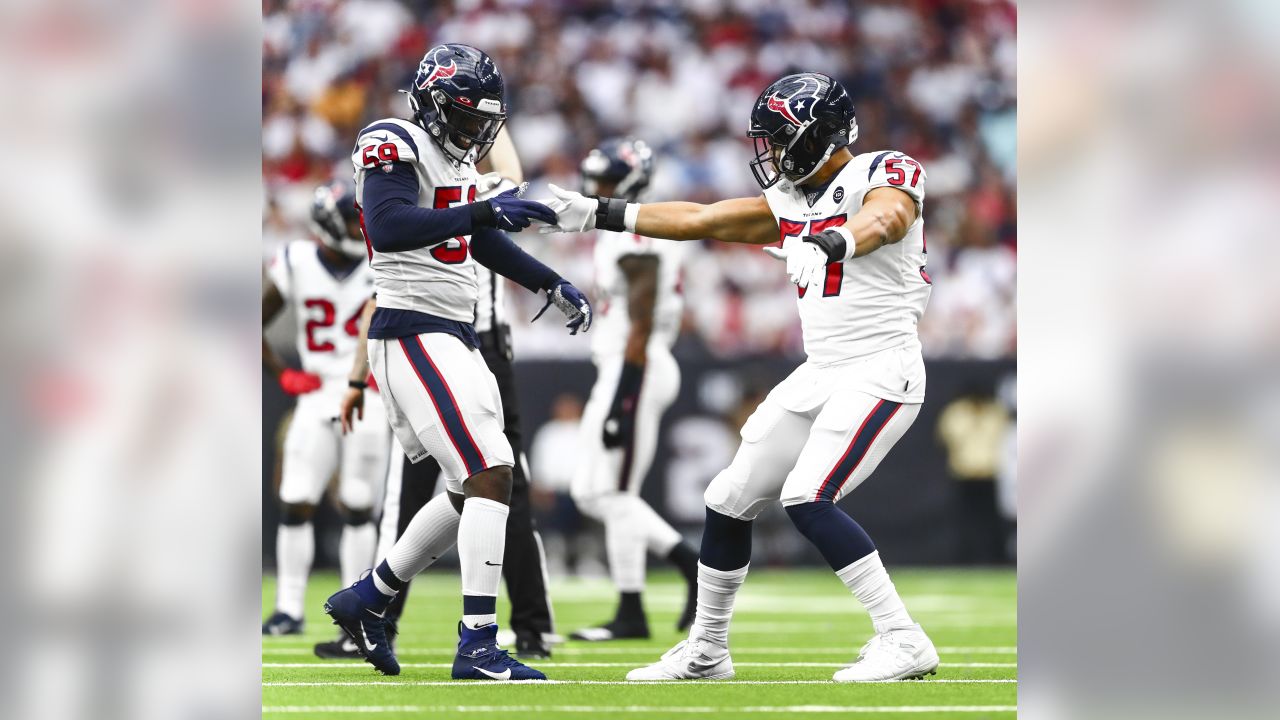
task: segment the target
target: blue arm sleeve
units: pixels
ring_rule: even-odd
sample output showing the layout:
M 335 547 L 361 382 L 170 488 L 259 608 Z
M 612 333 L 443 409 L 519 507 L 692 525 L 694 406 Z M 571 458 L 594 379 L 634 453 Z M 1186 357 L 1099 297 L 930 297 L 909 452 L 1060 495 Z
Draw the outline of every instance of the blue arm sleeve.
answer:
M 429 247 L 457 236 L 472 234 L 472 209 L 467 205 L 444 209 L 431 209 L 418 207 L 419 186 L 416 174 L 409 164 L 396 162 L 389 173 L 379 169 L 366 171 L 363 186 L 363 208 L 366 231 L 375 250 L 379 252 L 399 252 Z
M 534 258 L 519 247 L 504 233 L 492 228 L 476 228 L 473 232 L 470 247 L 472 257 L 478 262 L 496 273 L 512 280 L 533 292 L 553 287 L 561 278 L 557 273 Z

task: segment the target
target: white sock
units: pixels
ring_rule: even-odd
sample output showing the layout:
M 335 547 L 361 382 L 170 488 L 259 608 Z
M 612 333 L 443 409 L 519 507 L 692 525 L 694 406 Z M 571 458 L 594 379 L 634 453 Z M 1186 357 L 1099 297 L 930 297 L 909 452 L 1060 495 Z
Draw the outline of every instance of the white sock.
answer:
M 277 557 L 277 583 L 276 610 L 300 620 L 304 617 L 305 594 L 308 576 L 314 557 L 314 531 L 311 522 L 295 525 L 283 525 L 278 526 L 276 551 Z
M 340 539 L 339 548 L 340 572 L 342 586 L 347 587 L 357 581 L 362 573 L 372 567 L 378 536 L 377 527 L 371 522 L 358 525 L 344 525 Z
M 881 561 L 877 550 L 840 570 L 835 573 L 869 612 L 876 634 L 892 629 L 910 626 L 914 623 Z
M 645 504 L 637 497 L 625 495 L 615 495 L 608 498 L 603 505 L 606 540 L 606 550 L 610 575 L 619 593 L 642 592 L 645 584 L 646 548 L 643 520 L 639 508 Z
M 458 553 L 461 567 L 462 591 L 463 596 L 496 597 L 501 579 L 502 563 L 504 558 L 506 527 L 509 510 L 508 506 L 499 502 L 481 498 L 466 498 L 457 533 Z M 464 614 L 463 620 L 467 627 L 473 628 L 496 623 L 496 613 Z
M 736 594 L 743 583 L 748 572 L 749 564 L 737 570 L 727 571 L 717 570 L 698 563 L 698 588 L 696 617 L 690 636 L 696 634 L 726 648 L 728 647 L 728 632 Z
M 659 557 L 666 557 L 682 539 L 680 533 L 661 517 L 650 505 L 640 498 L 635 496 L 629 496 L 637 506 L 633 511 L 632 519 L 641 530 L 648 551 Z
M 459 516 L 446 493 L 439 493 L 418 511 L 386 558 L 388 565 L 397 578 L 408 581 L 435 561 L 457 541 L 459 528 Z

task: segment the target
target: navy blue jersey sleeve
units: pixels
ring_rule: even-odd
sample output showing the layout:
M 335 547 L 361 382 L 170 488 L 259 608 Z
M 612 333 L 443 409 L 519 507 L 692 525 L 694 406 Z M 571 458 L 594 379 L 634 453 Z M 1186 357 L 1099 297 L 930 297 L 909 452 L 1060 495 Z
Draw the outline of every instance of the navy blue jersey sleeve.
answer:
M 496 273 L 512 280 L 533 292 L 550 288 L 560 281 L 560 275 L 527 253 L 514 243 L 506 234 L 493 228 L 475 228 L 470 245 L 472 257 L 479 263 Z
M 365 171 L 363 186 L 363 208 L 366 230 L 374 250 L 381 252 L 400 252 L 429 247 L 458 236 L 472 234 L 472 207 L 467 205 L 444 209 L 431 209 L 418 207 L 419 187 L 417 176 L 411 166 L 398 161 L 390 165 L 390 173 L 381 169 Z

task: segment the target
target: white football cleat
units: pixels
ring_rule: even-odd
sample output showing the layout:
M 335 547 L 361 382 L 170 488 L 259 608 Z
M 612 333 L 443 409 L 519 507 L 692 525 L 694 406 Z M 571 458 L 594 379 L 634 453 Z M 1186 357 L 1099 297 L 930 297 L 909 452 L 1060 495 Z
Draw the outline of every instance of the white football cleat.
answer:
M 939 663 L 939 657 L 933 644 L 917 623 L 909 627 L 890 630 L 873 636 L 863 647 L 857 662 L 836 672 L 832 678 L 837 682 L 880 682 L 916 679 L 936 673 Z
M 646 667 L 634 669 L 627 674 L 626 679 L 632 681 L 689 680 L 704 679 L 732 679 L 735 674 L 732 661 L 727 648 L 712 643 L 700 637 L 690 637 L 663 654 L 659 661 Z

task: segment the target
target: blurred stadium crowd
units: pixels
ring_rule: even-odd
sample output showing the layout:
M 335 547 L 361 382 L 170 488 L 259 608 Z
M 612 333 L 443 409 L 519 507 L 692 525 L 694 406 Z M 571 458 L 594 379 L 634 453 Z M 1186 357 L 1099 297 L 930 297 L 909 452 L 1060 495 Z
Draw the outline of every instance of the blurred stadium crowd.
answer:
M 314 184 L 351 175 L 350 145 L 358 129 L 375 118 L 406 115 L 408 106 L 396 90 L 407 86 L 425 49 L 438 42 L 465 42 L 492 54 L 505 76 L 511 130 L 535 198 L 546 196 L 545 182 L 576 186 L 578 161 L 599 139 L 629 133 L 654 145 L 660 162 L 647 199 L 711 200 L 759 193 L 746 166 L 751 154 L 744 134 L 751 105 L 764 85 L 789 72 L 812 69 L 837 76 L 853 96 L 861 129 L 855 153 L 893 147 L 922 160 L 928 174 L 927 228 L 934 293 L 921 328 L 925 352 L 930 357 L 1002 358 L 1014 356 L 1016 340 L 1016 86 L 1016 8 L 1006 0 L 872 0 L 867 2 L 731 0 L 600 2 L 593 0 L 461 0 L 454 2 L 395 0 L 264 0 L 263 68 L 264 253 L 306 232 L 305 214 Z M 707 242 L 691 255 L 686 267 L 686 342 L 715 355 L 800 354 L 799 328 L 786 277 L 759 249 Z M 590 237 L 525 235 L 520 243 L 580 284 L 590 282 Z M 587 343 L 563 343 L 558 325 L 549 323 L 514 327 L 519 357 L 583 356 Z M 538 300 L 527 293 L 511 293 L 517 317 L 533 317 Z

